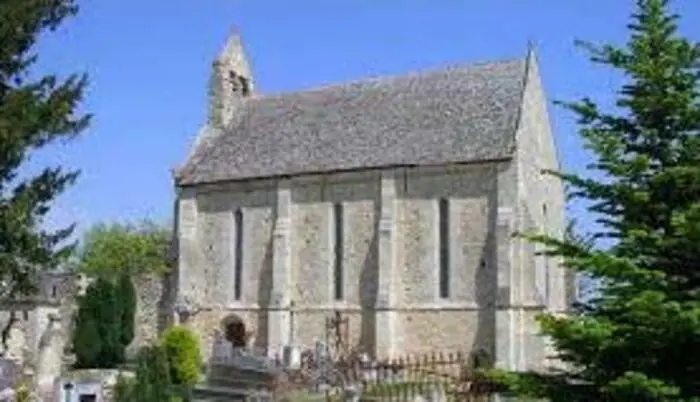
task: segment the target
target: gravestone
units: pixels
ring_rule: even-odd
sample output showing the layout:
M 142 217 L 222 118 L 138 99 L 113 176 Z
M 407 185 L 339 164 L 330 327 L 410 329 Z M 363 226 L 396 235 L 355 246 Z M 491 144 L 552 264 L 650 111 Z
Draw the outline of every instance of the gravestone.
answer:
M 19 372 L 19 368 L 16 362 L 12 360 L 8 359 L 0 358 L 0 391 L 10 388 L 14 388 Z
M 64 378 L 59 381 L 58 387 L 59 401 L 64 402 L 110 402 L 112 397 L 112 391 L 120 376 L 132 377 L 134 373 L 116 370 L 110 370 L 89 369 L 85 370 L 76 370 L 68 373 Z
M 270 400 L 275 380 L 281 374 L 280 365 L 265 356 L 256 354 L 247 348 L 233 348 L 229 342 L 227 351 L 223 351 L 217 356 L 213 356 L 210 362 L 206 382 L 197 386 L 194 391 L 195 401 L 228 401 L 251 400 Z
M 101 382 L 76 382 L 68 381 L 61 384 L 61 396 L 59 400 L 67 402 L 100 402 L 104 399 L 102 397 L 103 389 Z

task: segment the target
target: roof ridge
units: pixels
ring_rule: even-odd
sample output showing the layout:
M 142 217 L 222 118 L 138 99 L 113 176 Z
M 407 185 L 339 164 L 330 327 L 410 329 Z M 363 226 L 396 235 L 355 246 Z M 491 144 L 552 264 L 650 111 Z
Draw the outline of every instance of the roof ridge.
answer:
M 274 99 L 296 94 L 306 94 L 324 91 L 331 89 L 347 88 L 356 85 L 365 85 L 375 83 L 389 83 L 393 81 L 434 74 L 451 70 L 469 70 L 487 67 L 517 63 L 527 63 L 527 58 L 518 57 L 495 60 L 483 60 L 475 62 L 466 62 L 446 64 L 408 71 L 409 72 L 372 76 L 366 76 L 346 81 L 332 82 L 325 84 L 295 90 L 283 91 L 268 93 L 257 93 L 247 98 L 249 100 Z

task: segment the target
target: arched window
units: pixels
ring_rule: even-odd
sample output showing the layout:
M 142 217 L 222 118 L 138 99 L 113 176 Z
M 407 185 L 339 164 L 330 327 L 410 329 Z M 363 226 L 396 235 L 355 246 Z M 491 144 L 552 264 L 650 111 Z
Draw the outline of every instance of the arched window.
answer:
M 250 93 L 250 81 L 245 77 L 236 73 L 235 71 L 230 71 L 228 79 L 230 83 L 231 87 L 231 91 L 237 94 L 241 94 L 243 96 L 248 96 Z

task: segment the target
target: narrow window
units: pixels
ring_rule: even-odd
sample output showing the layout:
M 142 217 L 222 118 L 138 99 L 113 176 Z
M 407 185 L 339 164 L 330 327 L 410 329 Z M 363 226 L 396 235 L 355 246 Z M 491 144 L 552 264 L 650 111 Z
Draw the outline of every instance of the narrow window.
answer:
M 446 298 L 450 297 L 450 271 L 449 248 L 449 204 L 447 199 L 441 199 L 439 202 L 439 293 L 441 298 Z
M 246 78 L 241 76 L 240 79 L 241 87 L 241 91 L 243 96 L 247 96 L 250 95 L 250 83 L 248 79 Z
M 239 208 L 234 215 L 235 250 L 234 261 L 234 296 L 235 300 L 240 300 L 242 292 L 242 281 L 243 259 L 243 216 L 242 212 Z
M 51 297 L 53 298 L 57 297 L 57 288 L 54 284 L 51 289 Z
M 333 209 L 334 233 L 334 269 L 333 273 L 334 287 L 334 296 L 335 300 L 341 300 L 344 298 L 343 263 L 343 246 L 344 240 L 343 211 L 343 207 L 341 203 L 335 203 Z

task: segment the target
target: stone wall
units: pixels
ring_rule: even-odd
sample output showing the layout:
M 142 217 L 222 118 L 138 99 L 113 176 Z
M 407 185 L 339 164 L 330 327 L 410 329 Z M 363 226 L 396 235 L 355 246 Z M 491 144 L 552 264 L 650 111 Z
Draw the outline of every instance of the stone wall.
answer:
M 12 326 L 8 334 L 7 349 L 3 351 L 3 357 L 5 357 L 16 361 L 21 364 L 24 359 L 24 349 L 30 336 L 29 331 L 29 315 L 30 311 L 26 310 L 15 310 L 14 313 L 16 320 Z M 0 329 L 5 329 L 13 312 L 5 310 L 0 312 Z
M 137 291 L 137 309 L 135 317 L 135 328 L 134 339 L 127 349 L 127 356 L 135 356 L 142 347 L 149 345 L 155 342 L 167 324 L 167 318 L 170 308 L 168 301 L 168 279 L 160 275 L 146 275 L 135 278 L 134 281 Z
M 168 299 L 169 293 L 167 278 L 158 275 L 146 275 L 134 278 L 134 283 L 137 293 L 137 310 L 135 316 L 135 332 L 134 339 L 127 349 L 127 356 L 134 356 L 141 347 L 151 344 L 167 324 L 167 315 L 172 310 Z M 70 346 L 75 314 L 77 307 L 77 296 L 83 293 L 92 280 L 86 277 L 67 274 L 48 275 L 43 279 L 41 288 L 43 297 L 56 302 L 59 307 L 62 331 L 66 352 Z
M 308 176 L 289 179 L 291 206 L 285 235 L 278 233 L 276 224 L 279 183 L 271 180 L 236 183 L 181 190 L 178 227 L 179 252 L 178 281 L 179 301 L 198 313 L 188 320 L 206 346 L 227 314 L 238 314 L 254 332 L 257 346 L 267 347 L 271 331 L 286 332 L 278 326 L 294 326 L 285 337 L 307 347 L 327 337 L 326 320 L 333 311 L 340 310 L 349 321 L 349 346 L 381 354 L 388 351 L 408 353 L 439 349 L 469 351 L 476 348 L 494 351 L 497 267 L 495 225 L 499 203 L 513 201 L 501 200 L 504 185 L 515 185 L 509 163 L 503 162 L 444 168 L 413 168 Z M 450 242 L 450 298 L 440 299 L 438 291 L 439 255 L 437 251 L 438 203 L 441 198 L 449 198 Z M 275 241 L 280 235 L 289 238 L 290 276 L 287 280 L 289 301 L 294 305 L 278 307 L 274 289 Z M 334 231 L 332 215 L 334 203 L 343 203 L 343 250 L 344 300 L 333 300 Z M 241 300 L 234 300 L 234 212 L 240 208 L 244 215 L 243 292 Z M 386 252 L 380 246 L 382 219 L 389 219 L 392 251 Z M 281 321 L 275 314 L 280 308 L 294 313 Z M 393 334 L 389 340 L 377 338 L 390 329 Z M 391 288 L 391 295 L 379 297 L 385 287 Z M 385 217 L 387 205 L 391 207 L 390 219 Z M 511 243 L 510 237 L 502 237 L 501 242 Z M 503 184 L 504 177 L 512 180 Z
M 518 177 L 517 230 L 524 232 L 536 232 L 562 238 L 565 227 L 565 201 L 563 183 L 556 177 L 543 172 L 543 170 L 561 170 L 556 147 L 550 127 L 547 104 L 534 53 L 530 53 L 528 63 L 527 80 L 523 98 L 521 118 L 516 136 L 517 145 L 516 162 Z M 545 364 L 545 339 L 538 335 L 539 326 L 534 317 L 544 309 L 555 312 L 567 311 L 571 298 L 573 277 L 561 267 L 559 259 L 535 254 L 543 247 L 523 240 L 517 240 L 516 244 L 520 251 L 521 277 L 512 296 L 525 308 L 517 313 L 520 330 L 519 352 L 514 363 L 519 369 L 537 368 Z

